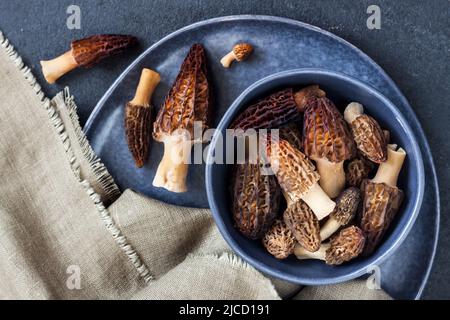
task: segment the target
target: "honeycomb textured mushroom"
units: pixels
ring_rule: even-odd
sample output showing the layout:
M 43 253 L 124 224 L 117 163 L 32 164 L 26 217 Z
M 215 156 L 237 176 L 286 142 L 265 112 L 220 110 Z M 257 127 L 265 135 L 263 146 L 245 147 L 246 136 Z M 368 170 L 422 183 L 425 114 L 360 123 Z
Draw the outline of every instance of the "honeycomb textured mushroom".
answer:
M 274 175 L 266 175 L 262 173 L 261 163 L 252 164 L 247 161 L 245 164 L 236 165 L 233 179 L 234 183 L 233 190 L 233 216 L 235 224 L 238 229 L 242 234 L 251 239 L 259 239 L 263 237 L 275 220 L 279 212 L 279 206 L 281 198 L 281 191 Z
M 304 151 L 306 155 L 316 162 L 318 170 L 320 174 L 320 185 L 330 198 L 336 198 L 345 186 L 345 180 L 344 161 L 350 159 L 354 154 L 356 149 L 354 141 L 342 116 L 335 106 L 332 101 L 324 97 L 316 99 L 307 106 L 304 116 L 303 141 Z
M 299 150 L 302 150 L 303 147 L 302 142 L 301 133 L 298 127 L 297 123 L 293 122 L 279 129 L 279 138 L 286 141 Z
M 339 196 L 336 201 L 336 206 L 329 218 L 323 226 L 320 232 L 320 236 L 323 241 L 327 239 L 335 233 L 338 229 L 347 225 L 352 221 L 355 216 L 360 202 L 361 194 L 360 189 L 352 187 L 343 191 Z
M 307 259 L 315 259 L 324 260 L 329 265 L 339 265 L 345 262 L 347 262 L 357 257 L 362 253 L 365 243 L 365 237 L 363 231 L 359 228 L 355 226 L 351 226 L 343 230 L 328 243 L 322 244 L 319 250 L 313 253 L 307 251 L 298 244 L 295 246 L 294 253 L 298 259 L 302 260 Z
M 240 62 L 248 58 L 252 53 L 254 49 L 252 45 L 248 43 L 239 43 L 234 46 L 232 51 L 225 56 L 221 59 L 221 63 L 225 68 L 229 68 L 234 60 Z
M 298 119 L 310 101 L 315 98 L 325 96 L 325 92 L 320 89 L 316 84 L 302 89 L 295 93 L 292 88 L 289 88 L 275 93 L 250 106 L 234 120 L 230 127 L 232 129 L 240 129 L 244 130 L 251 129 L 265 129 L 278 128 Z
M 362 185 L 363 196 L 361 226 L 362 230 L 367 234 L 367 243 L 363 254 L 367 256 L 371 254 L 377 247 L 398 211 L 402 203 L 404 196 L 403 192 L 397 186 L 397 180 L 407 153 L 401 148 L 397 150 L 397 145 L 388 145 L 388 152 L 387 161 L 381 164 L 374 179 L 370 180 L 365 180 Z
M 71 50 L 52 60 L 40 62 L 44 76 L 48 83 L 52 84 L 56 82 L 60 77 L 78 67 L 91 67 L 108 57 L 122 53 L 127 49 L 137 44 L 137 40 L 135 37 L 128 35 L 96 35 L 84 39 L 73 41 L 71 44 Z
M 319 221 L 312 211 L 304 201 L 301 200 L 285 209 L 283 216 L 284 221 L 289 228 L 300 245 L 308 251 L 313 252 L 319 250 L 321 243 Z
M 157 73 L 149 69 L 143 69 L 138 87 L 134 98 L 126 104 L 125 111 L 125 128 L 128 145 L 131 152 L 135 160 L 136 166 L 140 168 L 144 166 L 144 164 L 148 157 L 151 140 L 152 108 L 150 104 L 151 98 L 153 93 L 160 81 L 160 75 Z
M 352 160 L 351 160 L 347 166 L 345 173 L 346 173 L 346 181 L 348 186 L 355 187 L 360 187 L 363 180 L 367 179 L 374 168 L 374 163 L 362 156 L 360 156 Z
M 349 104 L 345 110 L 344 115 L 345 119 L 351 127 L 351 131 L 356 143 L 358 149 L 370 160 L 376 163 L 382 163 L 386 161 L 387 157 L 387 144 L 385 134 L 376 120 L 364 113 L 364 109 L 361 104 L 353 102 Z
M 171 89 L 163 105 L 160 109 L 153 128 L 153 137 L 156 141 L 164 143 L 164 156 L 157 170 L 153 183 L 154 187 L 161 187 L 173 192 L 187 192 L 186 179 L 191 149 L 194 143 L 201 143 L 203 132 L 207 127 L 209 119 L 210 104 L 209 100 L 210 92 L 206 69 L 206 60 L 203 46 L 195 43 L 191 48 Z M 197 126 L 201 137 L 194 137 L 194 130 Z
M 271 167 L 274 171 L 287 202 L 288 207 L 302 199 L 311 209 L 319 220 L 321 220 L 330 214 L 335 207 L 335 204 L 322 189 L 318 183 L 320 176 L 315 170 L 314 166 L 311 162 L 302 152 L 290 145 L 287 141 L 283 140 L 275 141 L 269 138 L 267 141 L 266 155 Z
M 277 259 L 285 259 L 293 254 L 296 241 L 291 231 L 282 220 L 277 220 L 265 235 L 263 239 L 263 244 L 267 251 Z

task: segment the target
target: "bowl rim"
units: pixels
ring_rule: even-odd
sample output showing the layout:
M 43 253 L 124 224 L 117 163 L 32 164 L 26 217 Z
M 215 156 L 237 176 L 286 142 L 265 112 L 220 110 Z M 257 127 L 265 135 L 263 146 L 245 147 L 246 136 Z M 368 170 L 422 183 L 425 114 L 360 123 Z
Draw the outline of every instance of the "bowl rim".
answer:
M 395 252 L 403 242 L 411 230 L 419 214 L 423 199 L 425 182 L 423 158 L 416 137 L 404 116 L 392 102 L 377 90 L 370 85 L 360 80 L 348 75 L 342 73 L 321 68 L 301 68 L 297 69 L 292 69 L 276 73 L 265 77 L 252 84 L 239 95 L 233 102 L 221 119 L 211 140 L 208 151 L 205 172 L 205 182 L 208 200 L 213 217 L 220 233 L 236 254 L 251 265 L 262 272 L 271 276 L 294 283 L 305 285 L 323 285 L 339 283 L 357 278 L 368 273 L 370 267 L 379 265 L 383 262 Z M 409 219 L 397 238 L 396 237 L 383 253 L 376 257 L 370 258 L 360 267 L 353 271 L 340 276 L 333 276 L 323 279 L 317 279 L 309 277 L 302 277 L 283 271 L 275 271 L 258 259 L 253 258 L 244 251 L 240 247 L 227 231 L 224 221 L 220 218 L 219 211 L 219 207 L 216 203 L 212 194 L 213 192 L 211 177 L 214 163 L 212 163 L 213 152 L 220 133 L 224 128 L 226 122 L 229 122 L 232 115 L 241 104 L 244 99 L 252 92 L 258 88 L 275 80 L 299 74 L 317 74 L 334 77 L 339 80 L 349 82 L 369 92 L 383 102 L 393 113 L 411 140 L 412 149 L 417 159 L 417 165 L 418 177 L 417 181 L 418 195 L 413 204 L 412 212 Z

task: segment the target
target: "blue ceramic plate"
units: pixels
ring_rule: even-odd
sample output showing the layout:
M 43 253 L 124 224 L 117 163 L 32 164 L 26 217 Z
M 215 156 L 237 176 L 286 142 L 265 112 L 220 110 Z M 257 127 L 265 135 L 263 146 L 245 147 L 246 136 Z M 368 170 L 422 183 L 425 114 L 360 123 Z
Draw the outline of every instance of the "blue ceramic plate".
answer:
M 342 74 L 319 69 L 300 69 L 285 71 L 265 78 L 252 85 L 239 96 L 226 113 L 217 127 L 217 131 L 211 142 L 206 169 L 206 187 L 212 212 L 220 231 L 229 244 L 241 257 L 264 273 L 296 283 L 308 285 L 323 285 L 346 281 L 367 274 L 368 270 L 373 270 L 373 266 L 378 266 L 395 252 L 408 234 L 418 215 L 422 202 L 424 190 L 424 170 L 421 152 L 418 146 L 416 137 L 402 115 L 392 103 L 372 88 L 353 78 Z M 217 153 L 226 155 L 226 147 L 224 143 L 219 143 L 232 121 L 252 103 L 278 90 L 290 87 L 301 88 L 313 84 L 318 84 L 341 111 L 352 101 L 360 102 L 364 106 L 365 112 L 376 119 L 382 127 L 391 133 L 391 140 L 406 150 L 407 156 L 397 185 L 405 192 L 405 199 L 400 211 L 380 245 L 370 257 L 365 258 L 361 257 L 338 267 L 326 265 L 322 261 L 310 260 L 300 262 L 293 256 L 285 260 L 278 260 L 268 254 L 259 241 L 252 241 L 245 237 L 235 228 L 230 205 L 231 199 L 228 182 L 233 169 L 233 165 L 219 164 L 211 161 Z
M 410 234 L 397 252 L 382 265 L 382 286 L 395 298 L 413 299 L 419 297 L 426 283 L 434 256 L 439 227 L 439 199 L 436 175 L 428 144 L 419 123 L 407 101 L 392 81 L 380 67 L 358 49 L 335 35 L 315 27 L 294 20 L 265 16 L 231 16 L 200 22 L 181 29 L 163 39 L 144 52 L 114 83 L 101 99 L 86 124 L 85 130 L 94 149 L 104 162 L 121 189 L 130 188 L 156 199 L 175 204 L 196 207 L 208 207 L 204 178 L 204 166 L 191 166 L 188 180 L 189 194 L 172 194 L 152 187 L 151 183 L 163 150 L 162 145 L 153 142 L 151 160 L 142 171 L 135 168 L 126 144 L 123 127 L 123 104 L 132 98 L 142 67 L 149 67 L 158 71 L 163 78 L 153 101 L 157 107 L 161 104 L 190 46 L 197 41 L 205 45 L 209 59 L 211 79 L 215 90 L 215 122 L 216 126 L 233 101 L 251 84 L 271 74 L 291 69 L 317 67 L 344 73 L 362 81 L 374 87 L 396 105 L 414 132 L 423 155 L 425 174 L 425 193 L 420 214 Z M 220 58 L 237 42 L 244 40 L 252 42 L 256 48 L 255 54 L 247 61 L 225 71 L 219 63 Z

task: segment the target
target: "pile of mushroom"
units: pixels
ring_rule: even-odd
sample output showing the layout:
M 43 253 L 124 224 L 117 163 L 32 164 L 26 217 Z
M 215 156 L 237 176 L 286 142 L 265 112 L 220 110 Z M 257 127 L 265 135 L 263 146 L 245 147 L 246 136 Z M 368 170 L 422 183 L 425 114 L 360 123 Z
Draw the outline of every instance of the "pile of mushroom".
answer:
M 269 134 L 265 142 L 266 152 L 259 167 L 270 165 L 276 179 L 271 181 L 266 175 L 263 180 L 256 168 L 248 165 L 238 165 L 235 170 L 234 185 L 234 215 L 236 226 L 246 237 L 253 239 L 261 239 L 268 252 L 278 259 L 285 259 L 294 254 L 299 260 L 310 259 L 324 260 L 328 265 L 339 265 L 361 256 L 371 255 L 382 240 L 401 205 L 404 195 L 396 185 L 406 154 L 402 148 L 390 143 L 390 133 L 382 128 L 375 119 L 364 113 L 364 107 L 358 103 L 350 103 L 342 114 L 319 86 L 310 86 L 296 92 L 291 88 L 279 91 L 249 107 L 240 114 L 230 127 L 234 129 L 279 129 L 278 135 Z M 280 192 L 285 196 L 286 208 L 283 213 L 274 211 L 284 207 L 277 202 Z M 303 112 L 303 124 L 299 122 Z M 370 179 L 377 166 L 376 174 Z

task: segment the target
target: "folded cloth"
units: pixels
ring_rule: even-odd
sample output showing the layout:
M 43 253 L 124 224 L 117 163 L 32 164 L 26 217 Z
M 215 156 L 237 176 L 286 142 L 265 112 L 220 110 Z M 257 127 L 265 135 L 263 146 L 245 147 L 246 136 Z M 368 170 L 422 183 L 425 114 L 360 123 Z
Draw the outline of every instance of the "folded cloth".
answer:
M 140 195 L 130 190 L 121 194 L 107 170 L 95 155 L 79 126 L 74 100 L 67 89 L 51 100 L 47 99 L 33 76 L 9 43 L 0 32 L 0 249 L 0 298 L 7 299 L 276 299 L 292 297 L 300 290 L 298 286 L 266 277 L 233 254 L 220 235 L 208 210 L 176 207 Z M 296 298 L 307 299 L 363 298 L 384 299 L 390 298 L 380 290 L 369 290 L 363 281 L 330 287 L 304 288 Z

